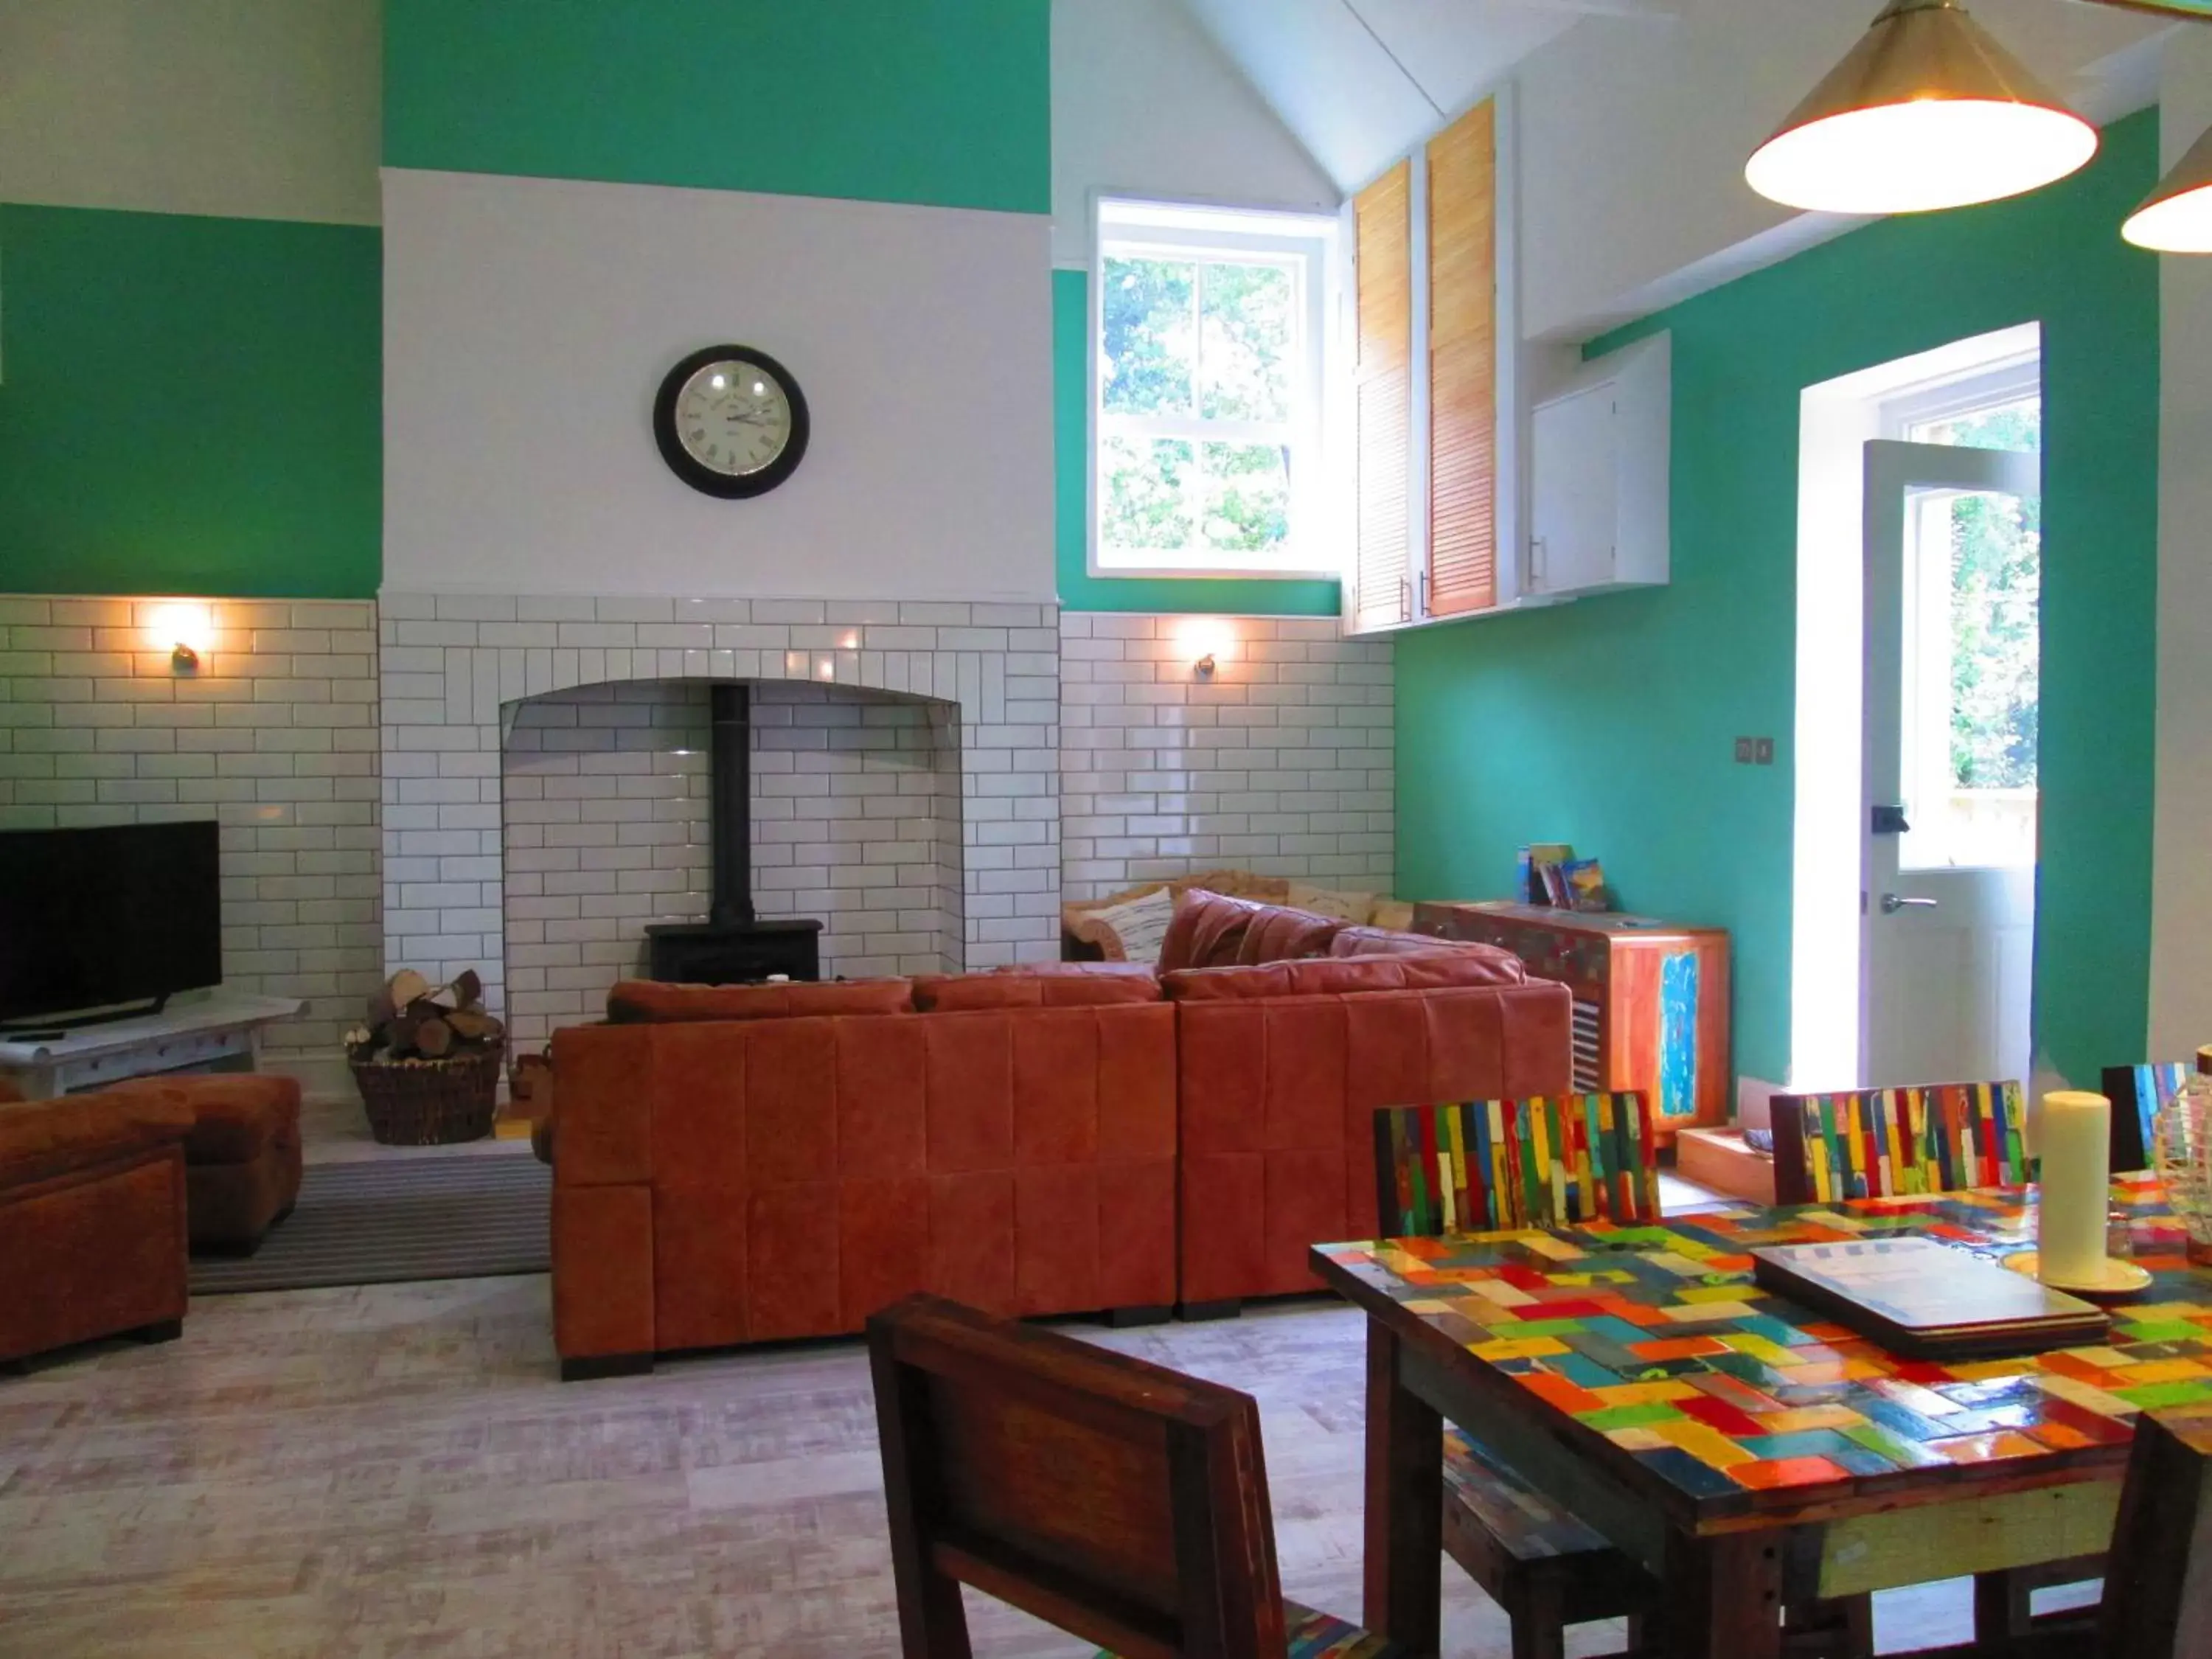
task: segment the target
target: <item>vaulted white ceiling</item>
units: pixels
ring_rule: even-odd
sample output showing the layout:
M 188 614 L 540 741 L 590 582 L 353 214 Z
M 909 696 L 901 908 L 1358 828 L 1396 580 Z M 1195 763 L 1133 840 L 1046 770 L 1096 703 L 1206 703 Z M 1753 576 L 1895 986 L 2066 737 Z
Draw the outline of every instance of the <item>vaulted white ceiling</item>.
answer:
M 1185 0 L 1193 15 L 1248 76 L 1341 190 L 1357 189 L 1441 123 L 1508 75 L 1515 64 L 1583 19 L 1594 15 L 1661 26 L 1674 12 L 1673 0 Z

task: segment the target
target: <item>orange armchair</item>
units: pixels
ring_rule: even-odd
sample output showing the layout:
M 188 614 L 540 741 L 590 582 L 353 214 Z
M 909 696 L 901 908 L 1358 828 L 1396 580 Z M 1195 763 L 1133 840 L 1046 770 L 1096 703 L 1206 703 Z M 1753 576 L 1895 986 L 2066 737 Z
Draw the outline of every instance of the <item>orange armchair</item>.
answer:
M 157 1094 L 136 1091 L 0 1103 L 0 1363 L 103 1336 L 130 1333 L 149 1341 L 179 1335 L 186 1306 L 187 1217 L 184 1143 L 195 1121 L 189 1106 Z

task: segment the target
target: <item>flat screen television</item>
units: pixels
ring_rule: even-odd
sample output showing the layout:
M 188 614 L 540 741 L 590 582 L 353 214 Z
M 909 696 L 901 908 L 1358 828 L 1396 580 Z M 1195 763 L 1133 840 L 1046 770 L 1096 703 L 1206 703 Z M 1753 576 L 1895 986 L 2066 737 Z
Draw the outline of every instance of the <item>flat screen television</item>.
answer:
M 216 985 L 222 980 L 217 825 L 212 820 L 68 829 L 0 831 L 0 1026 L 117 1008 L 132 1013 L 178 991 Z

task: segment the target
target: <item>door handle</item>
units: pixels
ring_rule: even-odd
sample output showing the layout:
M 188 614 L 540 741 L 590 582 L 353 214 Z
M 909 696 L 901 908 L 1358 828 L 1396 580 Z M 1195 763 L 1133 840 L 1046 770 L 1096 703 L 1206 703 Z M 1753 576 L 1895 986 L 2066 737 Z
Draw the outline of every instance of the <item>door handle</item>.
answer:
M 1905 908 L 1935 908 L 1939 907 L 1940 901 L 1932 897 L 1899 895 L 1895 893 L 1885 893 L 1881 899 L 1881 908 L 1885 915 L 1893 915 Z

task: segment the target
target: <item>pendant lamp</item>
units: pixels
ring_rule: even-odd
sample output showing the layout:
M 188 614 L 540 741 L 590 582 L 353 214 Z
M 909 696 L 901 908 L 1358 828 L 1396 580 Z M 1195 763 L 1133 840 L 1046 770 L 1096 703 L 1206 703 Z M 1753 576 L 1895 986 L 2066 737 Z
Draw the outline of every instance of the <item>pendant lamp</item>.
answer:
M 2123 226 L 2123 234 L 2129 242 L 2153 250 L 2181 253 L 2212 253 L 2212 131 L 2200 138 Z
M 1892 0 L 1858 44 L 1749 160 L 1746 179 L 1759 194 L 1797 209 L 1859 215 L 1929 211 L 2001 199 L 2053 182 L 2085 166 L 2099 148 L 2097 129 L 2073 112 L 1953 0 Z

